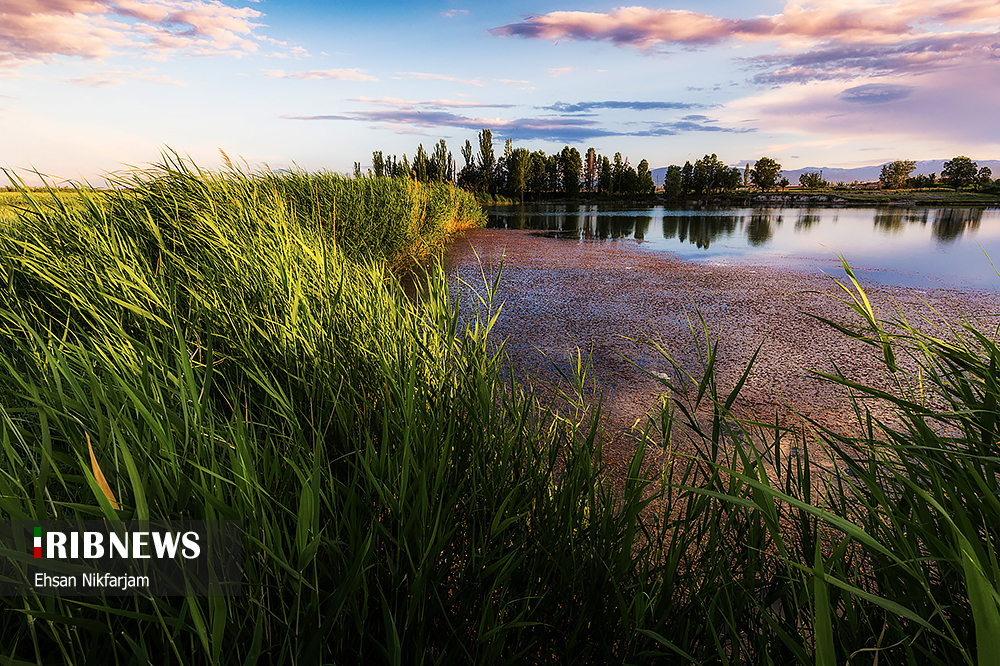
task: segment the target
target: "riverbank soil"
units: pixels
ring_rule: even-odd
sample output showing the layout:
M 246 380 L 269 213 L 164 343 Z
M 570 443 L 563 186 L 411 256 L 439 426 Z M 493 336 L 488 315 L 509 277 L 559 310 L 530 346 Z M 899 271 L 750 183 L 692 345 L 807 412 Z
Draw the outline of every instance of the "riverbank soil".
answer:
M 495 340 L 504 340 L 516 373 L 556 387 L 566 387 L 560 371 L 570 377 L 578 350 L 592 361 L 590 377 L 603 400 L 607 436 L 606 461 L 612 470 L 624 469 L 631 457 L 635 428 L 642 428 L 667 390 L 655 373 L 675 377 L 671 366 L 655 347 L 659 346 L 684 369 L 700 377 L 703 371 L 691 326 L 704 346 L 703 318 L 712 341 L 718 341 L 717 375 L 723 397 L 735 385 L 759 345 L 761 351 L 740 393 L 739 414 L 771 423 L 801 427 L 807 418 L 839 432 L 857 425 L 843 390 L 808 373 L 808 369 L 833 373 L 835 364 L 849 379 L 890 389 L 892 382 L 874 350 L 834 330 L 811 315 L 860 325 L 861 319 L 838 300 L 849 296 L 830 278 L 819 271 L 754 265 L 684 262 L 666 253 L 649 251 L 636 241 L 596 242 L 543 237 L 529 231 L 477 229 L 457 239 L 446 254 L 445 266 L 464 308 L 472 307 L 481 293 L 503 265 L 496 301 L 503 306 L 493 334 Z M 1000 298 L 996 292 L 943 289 L 888 288 L 862 282 L 878 314 L 886 320 L 902 314 L 919 329 L 947 335 L 945 326 L 963 316 L 978 321 L 983 330 L 993 330 L 1000 319 Z M 682 440 L 671 445 L 682 453 L 692 452 Z

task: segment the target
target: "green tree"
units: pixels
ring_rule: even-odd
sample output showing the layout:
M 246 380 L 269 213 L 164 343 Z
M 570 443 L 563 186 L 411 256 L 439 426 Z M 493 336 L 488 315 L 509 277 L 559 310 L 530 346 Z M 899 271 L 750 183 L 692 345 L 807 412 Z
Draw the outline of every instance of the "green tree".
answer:
M 424 182 L 428 180 L 429 164 L 429 160 L 421 142 L 419 145 L 413 161 L 413 169 L 415 179 L 420 182 Z
M 650 195 L 655 194 L 656 186 L 654 181 L 646 159 L 642 159 L 638 165 L 636 171 L 638 179 L 638 193 L 641 195 Z
M 475 164 L 473 153 L 473 148 L 470 141 L 466 140 L 465 144 L 460 153 L 464 159 L 465 165 L 459 173 L 458 178 L 459 184 L 468 187 L 475 187 L 478 177 L 478 171 Z
M 701 159 L 697 160 L 693 168 L 692 175 L 692 188 L 695 193 L 710 193 L 715 189 L 721 187 L 721 181 L 723 180 L 724 172 L 729 169 L 718 159 L 716 154 L 706 155 Z
M 563 184 L 563 189 L 567 196 L 574 197 L 579 195 L 582 166 L 582 159 L 580 154 L 577 149 L 565 146 L 560 155 L 560 168 Z
M 817 189 L 829 187 L 829 183 L 822 178 L 821 173 L 817 172 L 808 172 L 800 175 L 799 178 L 799 182 L 800 186 L 810 189 Z
M 680 197 L 682 192 L 681 183 L 682 176 L 681 167 L 677 165 L 670 165 L 667 169 L 664 180 L 664 195 L 670 200 L 675 200 Z
M 740 187 L 742 183 L 742 175 L 740 170 L 737 166 L 732 168 L 724 169 L 721 179 L 720 186 L 723 190 L 730 191 L 734 190 Z
M 622 156 L 620 152 L 616 152 L 613 159 L 612 172 L 612 194 L 621 194 L 622 190 L 625 166 L 622 160 Z
M 958 156 L 946 162 L 942 171 L 942 178 L 946 178 L 951 186 L 957 190 L 962 187 L 974 183 L 978 174 L 976 163 L 966 156 Z
M 980 188 L 990 186 L 992 183 L 992 170 L 988 167 L 985 166 L 980 168 L 977 177 L 977 184 Z
M 595 188 L 599 167 L 599 157 L 593 147 L 587 149 L 584 165 L 584 180 L 587 192 L 593 192 Z
M 373 151 L 372 158 L 372 163 L 374 174 L 375 176 L 380 178 L 385 175 L 385 162 L 382 151 Z
M 449 174 L 451 162 L 451 155 L 447 149 L 445 139 L 440 139 L 434 148 L 433 154 L 430 161 L 429 176 L 431 179 L 441 181 L 450 180 Z
M 532 157 L 528 150 L 524 148 L 517 148 L 512 151 L 508 165 L 508 186 L 511 191 L 519 194 L 521 203 L 524 201 L 524 192 L 528 187 L 531 174 Z
M 682 193 L 686 194 L 690 192 L 694 189 L 694 168 L 690 161 L 686 161 L 681 171 L 681 185 Z
M 492 191 L 493 183 L 493 175 L 496 164 L 492 142 L 492 132 L 488 129 L 484 128 L 480 133 L 479 138 L 479 146 L 480 150 L 479 159 L 479 166 L 481 181 L 484 187 L 488 191 Z
M 530 190 L 538 197 L 547 191 L 546 168 L 547 159 L 544 151 L 539 150 L 531 153 L 530 174 Z
M 621 194 L 629 197 L 634 196 L 638 193 L 639 185 L 639 180 L 635 169 L 631 166 L 626 158 L 623 166 L 621 180 Z
M 883 189 L 900 189 L 906 186 L 909 178 L 909 174 L 916 168 L 916 162 L 909 160 L 898 160 L 882 166 L 879 182 Z
M 775 187 L 781 172 L 781 165 L 771 158 L 763 157 L 756 161 L 751 171 L 751 182 L 760 189 L 766 191 Z
M 600 159 L 600 165 L 598 181 L 598 188 L 600 193 L 605 194 L 609 194 L 612 192 L 613 182 L 613 170 L 609 158 L 605 156 Z

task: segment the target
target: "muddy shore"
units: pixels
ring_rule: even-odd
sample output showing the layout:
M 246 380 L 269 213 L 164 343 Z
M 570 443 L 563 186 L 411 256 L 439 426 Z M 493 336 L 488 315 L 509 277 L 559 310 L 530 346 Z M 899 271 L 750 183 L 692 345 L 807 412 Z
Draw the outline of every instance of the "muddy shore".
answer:
M 484 291 L 483 272 L 490 280 L 503 265 L 497 300 L 504 305 L 493 335 L 503 340 L 517 372 L 547 382 L 561 382 L 558 370 L 569 373 L 578 350 L 592 357 L 592 378 L 603 397 L 609 435 L 616 442 L 655 408 L 666 389 L 651 373 L 670 372 L 670 366 L 654 346 L 659 346 L 682 366 L 694 372 L 701 368 L 690 326 L 702 316 L 713 340 L 719 340 L 717 370 L 722 389 L 733 387 L 759 344 L 762 350 L 741 393 L 741 408 L 745 414 L 790 425 L 807 417 L 831 428 L 845 428 L 852 420 L 842 390 L 809 374 L 807 369 L 831 372 L 834 364 L 855 381 L 890 386 L 884 366 L 869 348 L 821 323 L 810 314 L 858 324 L 859 318 L 837 299 L 847 296 L 832 279 L 815 271 L 748 264 L 716 265 L 683 261 L 666 253 L 647 250 L 639 242 L 594 242 L 542 237 L 527 231 L 477 229 L 455 240 L 444 260 L 455 291 L 467 307 L 475 301 L 473 290 Z M 1000 319 L 1000 297 L 996 292 L 949 289 L 888 288 L 862 282 L 877 312 L 886 319 L 901 311 L 912 323 L 926 316 L 931 322 L 920 322 L 922 331 L 956 321 L 960 313 L 992 330 Z

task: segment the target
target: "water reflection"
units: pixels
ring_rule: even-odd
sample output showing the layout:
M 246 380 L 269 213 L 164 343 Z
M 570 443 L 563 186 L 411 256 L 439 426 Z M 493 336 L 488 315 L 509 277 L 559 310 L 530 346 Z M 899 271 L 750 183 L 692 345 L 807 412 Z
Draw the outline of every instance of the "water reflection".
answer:
M 949 243 L 961 237 L 967 229 L 975 230 L 979 228 L 983 214 L 983 209 L 961 208 L 943 208 L 937 210 L 932 227 L 933 232 L 938 241 L 945 243 Z
M 884 233 L 889 235 L 901 233 L 909 224 L 926 224 L 929 216 L 929 209 L 914 210 L 910 209 L 876 209 L 873 221 L 875 228 Z
M 622 205 L 536 205 L 488 207 L 490 228 L 529 229 L 550 237 L 580 241 L 642 241 L 648 248 L 667 250 L 690 258 L 760 256 L 765 252 L 782 263 L 807 262 L 811 265 L 840 253 L 859 266 L 906 273 L 912 277 L 894 278 L 887 273 L 873 276 L 877 280 L 903 280 L 915 285 L 914 275 L 959 275 L 980 285 L 991 286 L 988 275 L 996 276 L 984 258 L 980 245 L 992 256 L 1000 256 L 1000 210 L 979 208 L 698 208 L 630 207 Z M 795 223 L 782 226 L 786 216 Z
M 808 231 L 812 227 L 820 222 L 821 217 L 814 208 L 807 208 L 799 212 L 795 225 L 795 230 L 798 232 Z
M 770 241 L 774 234 L 774 226 L 782 223 L 782 215 L 775 215 L 770 211 L 766 209 L 756 209 L 751 217 L 750 221 L 746 228 L 747 238 L 750 245 L 755 246 L 761 246 L 766 244 Z
M 676 239 L 682 243 L 687 242 L 701 249 L 708 249 L 712 243 L 722 236 L 733 236 L 743 218 L 732 215 L 672 215 L 663 217 L 662 224 L 663 238 L 668 240 Z

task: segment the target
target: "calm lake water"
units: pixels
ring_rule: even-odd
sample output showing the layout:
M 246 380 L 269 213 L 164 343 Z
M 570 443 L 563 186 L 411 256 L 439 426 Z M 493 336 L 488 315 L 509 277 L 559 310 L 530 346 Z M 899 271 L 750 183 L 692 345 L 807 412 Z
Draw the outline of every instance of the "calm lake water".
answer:
M 669 252 L 689 261 L 752 263 L 805 268 L 843 276 L 836 254 L 843 254 L 859 276 L 884 285 L 1000 289 L 1000 280 L 983 251 L 1000 266 L 1000 208 L 742 208 L 684 209 L 577 204 L 535 204 L 487 207 L 490 228 L 531 229 L 570 242 L 637 242 L 651 250 Z

